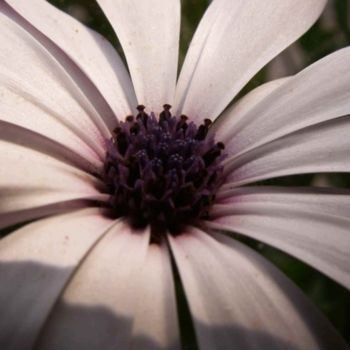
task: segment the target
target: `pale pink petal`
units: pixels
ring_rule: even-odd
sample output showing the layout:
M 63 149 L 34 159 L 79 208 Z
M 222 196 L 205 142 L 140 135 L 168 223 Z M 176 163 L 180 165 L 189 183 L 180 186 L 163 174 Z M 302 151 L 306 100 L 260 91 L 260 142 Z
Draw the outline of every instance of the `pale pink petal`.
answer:
M 272 93 L 268 95 L 246 113 L 240 116 L 238 122 L 230 126 L 229 148 L 235 151 L 235 158 L 250 150 L 266 143 L 301 129 L 312 125 L 350 114 L 350 91 L 349 87 L 350 75 L 350 46 L 332 54 L 320 60 L 289 79 Z M 231 113 L 231 118 L 235 120 L 235 115 Z
M 13 21 L 31 36 L 33 40 L 37 41 L 42 46 L 53 56 L 55 60 L 68 75 L 73 79 L 76 84 L 76 88 L 84 95 L 82 104 L 86 105 L 87 109 L 92 109 L 88 116 L 99 130 L 101 134 L 109 136 L 111 131 L 115 126 L 116 117 L 108 104 L 104 98 L 93 83 L 87 76 L 71 58 L 51 40 L 37 29 L 5 2 L 0 3 L 1 12 Z
M 173 104 L 174 100 L 176 77 L 178 60 L 180 17 L 180 0 L 174 0 L 104 0 L 97 0 L 113 27 L 122 45 L 135 89 L 138 102 L 146 106 L 151 111 L 157 112 L 162 109 L 163 104 Z
M 102 169 L 102 162 L 99 161 L 93 164 L 88 161 L 84 156 L 84 152 L 79 149 L 75 150 L 70 149 L 66 144 L 63 144 L 45 135 L 6 121 L 0 120 L 0 139 L 7 142 L 21 145 L 26 148 L 34 150 L 48 155 L 56 159 L 90 173 L 100 173 Z
M 51 203 L 50 198 L 48 198 L 48 203 L 40 206 L 32 206 L 26 209 L 18 209 L 10 212 L 0 213 L 0 229 L 14 225 L 23 223 L 37 219 L 43 218 L 54 215 L 57 215 L 70 212 L 74 210 L 93 207 L 101 207 L 101 202 L 105 202 L 109 199 L 104 195 L 102 194 L 94 196 L 88 196 L 81 194 L 75 198 L 71 200 L 65 200 L 57 202 Z
M 0 349 L 5 350 L 20 350 L 31 349 L 56 301 L 76 267 L 80 264 L 85 255 L 111 225 L 113 221 L 102 216 L 102 212 L 97 209 L 88 209 L 39 221 L 24 227 L 10 235 L 0 241 L 0 274 L 1 278 L 0 291 L 1 314 L 0 321 Z
M 97 33 L 91 30 L 74 19 L 60 11 L 44 0 L 6 0 L 11 6 L 34 26 L 49 38 L 63 50 L 82 70 L 87 75 L 100 91 L 111 107 L 117 117 L 121 119 L 130 114 L 137 104 L 130 78 L 119 56 L 110 43 Z
M 138 299 L 132 337 L 132 344 L 131 348 L 135 349 L 150 350 L 155 350 L 162 349 L 173 350 L 180 349 L 177 311 L 176 306 L 174 281 L 168 249 L 165 245 L 160 245 L 152 244 L 148 249 L 146 261 L 141 272 L 138 289 L 142 292 L 142 297 Z
M 350 160 L 349 156 L 350 148 L 350 117 L 346 116 L 326 122 L 314 125 L 298 131 L 254 149 L 236 158 L 230 158 L 225 161 L 225 165 L 226 183 L 223 188 L 231 187 L 254 182 L 265 179 L 281 176 L 296 174 L 324 172 L 350 172 Z
M 232 349 L 232 347 L 242 350 L 258 349 L 281 350 L 292 350 L 349 349 L 326 320 L 308 301 L 299 290 L 270 263 L 250 249 L 230 238 L 219 235 L 215 239 L 197 229 L 192 228 L 182 235 L 175 238 L 170 238 L 171 247 L 179 270 L 193 319 L 200 349 Z
M 138 286 L 141 270 L 146 257 L 149 240 L 149 231 L 132 231 L 128 224 L 118 223 L 100 241 L 87 256 L 68 284 L 59 301 L 53 310 L 42 331 L 41 336 L 37 344 L 37 349 L 58 350 L 65 349 L 69 350 L 82 349 L 90 350 L 111 349 L 128 349 L 131 341 L 132 328 L 136 305 L 139 299 L 143 297 L 142 292 Z
M 96 169 L 100 168 L 102 164 L 101 157 L 90 147 L 71 129 L 68 123 L 61 119 L 60 115 L 53 110 L 47 110 L 45 106 L 41 104 L 40 100 L 29 95 L 23 90 L 9 84 L 0 76 L 0 120 L 8 124 L 10 123 L 42 135 L 60 144 L 64 144 L 70 151 L 83 157 L 90 165 Z
M 300 36 L 310 27 L 320 14 L 325 4 L 325 0 L 290 0 L 286 1 L 274 0 L 267 1 L 255 0 L 239 0 L 232 2 L 232 0 L 214 0 L 203 17 L 192 41 L 181 72 L 177 88 L 176 99 L 176 107 L 179 113 L 184 113 L 196 121 L 200 121 L 205 118 L 215 119 L 224 109 L 245 84 L 269 61 Z
M 0 215 L 2 216 L 24 210 L 60 202 L 81 199 L 103 199 L 106 195 L 101 196 L 101 192 L 103 185 L 101 181 L 89 174 L 53 158 L 48 155 L 27 147 L 14 139 L 11 142 L 0 140 L 0 162 L 2 165 L 0 171 Z
M 1 119 L 16 124 L 23 126 L 48 136 L 77 149 L 79 144 L 76 139 L 85 144 L 81 149 L 91 160 L 104 157 L 104 140 L 110 135 L 107 129 L 103 130 L 96 125 L 96 121 L 101 119 L 96 110 L 72 78 L 59 63 L 53 55 L 37 40 L 7 15 L 5 3 L 0 3 L 0 22 L 1 40 L 0 63 L 0 97 Z
M 285 77 L 268 82 L 256 88 L 243 97 L 231 107 L 224 111 L 222 115 L 215 120 L 210 129 L 209 132 L 214 133 L 217 140 L 219 140 L 225 144 L 225 152 L 231 155 L 235 153 L 236 149 L 234 148 L 235 126 L 257 105 L 274 91 L 291 79 L 290 77 Z
M 211 212 L 212 220 L 207 223 L 210 227 L 238 232 L 274 246 L 288 253 L 309 264 L 345 286 L 350 288 L 350 199 L 349 191 L 333 189 L 310 189 L 267 187 L 246 187 L 239 189 L 228 191 L 219 195 L 218 201 L 222 203 L 214 206 Z

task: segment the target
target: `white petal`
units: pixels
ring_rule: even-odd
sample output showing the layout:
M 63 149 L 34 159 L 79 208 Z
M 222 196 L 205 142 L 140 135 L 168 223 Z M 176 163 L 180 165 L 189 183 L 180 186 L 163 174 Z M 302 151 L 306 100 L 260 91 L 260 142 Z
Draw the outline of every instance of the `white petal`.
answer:
M 90 147 L 66 124 L 54 110 L 47 110 L 40 100 L 28 95 L 25 91 L 10 85 L 0 76 L 0 120 L 9 123 L 25 128 L 48 138 L 59 144 L 64 145 L 72 152 L 83 157 L 93 168 L 97 169 L 101 167 L 102 161 L 95 151 Z
M 149 238 L 149 232 L 134 232 L 123 222 L 113 227 L 107 235 L 103 237 L 86 258 L 70 281 L 42 331 L 37 349 L 58 350 L 65 349 L 69 350 L 82 349 L 90 350 L 109 349 L 128 349 L 131 339 L 132 326 L 136 304 L 142 296 L 142 290 L 137 288 L 141 269 L 146 257 Z
M 65 215 L 54 217 L 31 224 L 0 240 L 0 274 L 1 278 L 0 291 L 1 314 L 0 321 L 0 349 L 5 350 L 20 350 L 31 349 L 47 317 L 68 280 L 87 252 L 111 225 L 113 220 L 104 218 L 98 209 L 88 209 Z
M 273 92 L 258 103 L 246 113 L 239 117 L 239 121 L 230 127 L 231 141 L 230 147 L 235 150 L 236 157 L 252 149 L 283 136 L 309 126 L 335 118 L 350 114 L 350 91 L 349 87 L 350 75 L 350 46 L 324 58 L 292 77 Z M 231 114 L 232 119 L 236 118 Z
M 236 231 L 272 245 L 292 255 L 318 269 L 346 287 L 350 289 L 350 237 L 349 233 L 350 225 L 350 192 L 333 189 L 291 189 L 263 187 L 255 188 L 246 187 L 224 193 L 220 200 L 225 204 L 215 205 L 212 209 L 213 220 L 207 225 L 221 229 L 225 228 L 231 231 Z
M 91 30 L 74 19 L 60 11 L 44 0 L 6 0 L 11 6 L 34 26 L 49 38 L 63 50 L 82 70 L 98 88 L 111 107 L 117 117 L 122 119 L 127 115 L 129 115 L 136 106 L 136 99 L 131 82 L 130 78 L 119 56 L 110 43 L 97 33 Z
M 87 159 L 88 155 L 83 152 L 80 148 L 79 151 L 81 152 L 77 153 L 78 150 L 72 150 L 64 144 L 60 143 L 53 139 L 26 128 L 21 127 L 19 125 L 0 120 L 0 140 L 12 143 L 19 144 L 26 148 L 35 150 L 48 155 L 63 162 L 83 170 L 89 173 L 100 173 L 102 167 L 102 163 L 98 162 L 98 168 L 95 164 L 91 164 Z
M 234 148 L 235 134 L 235 127 L 241 120 L 250 111 L 270 94 L 291 79 L 290 77 L 285 77 L 268 82 L 256 88 L 243 97 L 231 107 L 224 111 L 222 115 L 216 119 L 209 131 L 210 132 L 214 132 L 216 140 L 219 140 L 225 144 L 225 152 L 235 155 L 236 149 Z
M 17 212 L 59 202 L 68 201 L 79 199 L 103 199 L 104 195 L 101 196 L 102 183 L 92 176 L 78 169 L 63 163 L 45 154 L 23 146 L 19 140 L 13 139 L 11 143 L 0 139 L 0 162 L 2 165 L 0 171 L 0 216 L 1 220 L 0 227 L 7 221 L 6 217 Z M 18 221 L 21 221 L 22 217 L 18 217 Z
M 150 350 L 166 349 L 171 350 L 175 350 L 180 348 L 179 341 L 180 337 L 179 334 L 175 295 L 175 290 L 169 252 L 166 247 L 153 244 L 150 247 L 147 254 L 147 258 L 142 270 L 139 283 L 139 288 L 142 292 L 142 296 L 139 300 L 135 317 L 131 348 L 135 349 Z
M 261 180 L 280 176 L 296 174 L 324 172 L 350 172 L 350 161 L 349 157 L 350 147 L 350 117 L 347 116 L 308 127 L 259 147 L 238 157 L 225 160 L 225 173 L 228 175 L 226 179 L 227 183 L 224 188 L 250 183 Z
M 18 209 L 13 211 L 0 214 L 0 228 L 8 227 L 14 225 L 31 221 L 35 219 L 44 218 L 49 216 L 62 214 L 71 212 L 71 211 L 79 209 L 88 208 L 95 206 L 99 207 L 101 204 L 95 204 L 101 202 L 105 202 L 109 199 L 102 195 L 92 196 L 88 196 L 80 195 L 73 199 L 61 200 L 57 202 L 50 203 L 50 198 L 48 198 L 48 204 L 37 206 L 33 206 L 29 208 L 25 209 Z
M 0 95 L 1 119 L 20 125 L 41 133 L 59 141 L 64 144 L 68 143 L 73 149 L 75 140 L 71 138 L 72 133 L 86 144 L 82 149 L 91 148 L 90 153 L 95 153 L 95 158 L 104 158 L 104 145 L 105 137 L 108 137 L 108 130 L 103 130 L 96 124 L 101 118 L 73 79 L 43 45 L 20 26 L 9 18 L 4 10 L 5 4 L 0 2 L 0 24 L 1 40 L 0 63 Z
M 178 60 L 180 17 L 180 0 L 174 0 L 105 0 L 97 0 L 113 27 L 122 45 L 135 89 L 138 102 L 145 105 L 151 111 L 158 112 L 164 103 L 173 104 L 175 91 L 176 76 Z
M 265 64 L 305 32 L 313 23 L 321 12 L 325 4 L 325 0 L 290 0 L 286 1 L 272 0 L 268 1 L 254 0 L 239 0 L 232 2 L 232 0 L 214 0 L 209 7 L 198 28 L 192 41 L 181 72 L 178 84 L 176 98 L 176 106 L 179 112 L 186 114 L 196 121 L 200 121 L 205 118 L 215 119 L 223 110 L 240 90 Z
M 171 245 L 180 273 L 192 315 L 200 349 L 232 349 L 232 344 L 236 348 L 241 350 L 260 349 L 279 350 L 294 349 L 307 350 L 316 349 L 348 349 L 344 342 L 337 335 L 330 325 L 307 300 L 298 289 L 271 264 L 250 249 L 237 242 L 226 237 L 218 236 L 221 242 L 196 229 L 191 229 L 180 237 L 170 239 Z

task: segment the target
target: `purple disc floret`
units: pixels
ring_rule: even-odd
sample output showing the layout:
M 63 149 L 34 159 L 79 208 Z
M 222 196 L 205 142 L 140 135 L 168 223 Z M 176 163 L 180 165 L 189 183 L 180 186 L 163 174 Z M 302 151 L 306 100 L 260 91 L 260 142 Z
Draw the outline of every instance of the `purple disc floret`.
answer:
M 208 118 L 198 127 L 185 116 L 172 116 L 170 111 L 171 105 L 164 105 L 164 109 L 157 119 L 154 113 L 146 114 L 144 106 L 139 105 L 137 117 L 127 116 L 125 122 L 118 122 L 113 138 L 109 140 L 105 164 L 104 178 L 111 196 L 110 203 L 115 217 L 127 217 L 134 226 L 144 226 L 150 224 L 153 230 L 159 232 L 166 230 L 175 233 L 185 225 L 193 221 L 208 216 L 208 209 L 213 202 L 217 189 L 222 183 L 223 168 L 221 162 L 224 156 L 223 152 L 224 146 L 221 142 L 216 143 L 212 134 L 208 132 L 212 122 Z

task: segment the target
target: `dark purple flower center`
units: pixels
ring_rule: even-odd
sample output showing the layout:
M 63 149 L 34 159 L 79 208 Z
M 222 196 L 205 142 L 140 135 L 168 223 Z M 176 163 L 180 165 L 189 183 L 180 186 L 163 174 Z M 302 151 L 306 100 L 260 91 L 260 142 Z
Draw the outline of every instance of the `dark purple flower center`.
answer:
M 175 234 L 184 226 L 208 215 L 208 210 L 215 197 L 215 193 L 222 182 L 222 167 L 220 163 L 223 157 L 224 144 L 215 142 L 214 137 L 208 132 L 212 122 L 207 119 L 198 127 L 185 116 L 176 117 L 171 115 L 170 105 L 165 105 L 157 120 L 154 113 L 146 114 L 144 106 L 138 106 L 139 113 L 135 116 L 128 116 L 124 122 L 118 122 L 117 126 L 114 131 L 114 137 L 109 141 L 105 164 L 105 181 L 111 194 L 111 207 L 116 217 L 127 217 L 133 226 L 140 227 L 151 225 L 153 236 L 160 234 L 167 230 Z

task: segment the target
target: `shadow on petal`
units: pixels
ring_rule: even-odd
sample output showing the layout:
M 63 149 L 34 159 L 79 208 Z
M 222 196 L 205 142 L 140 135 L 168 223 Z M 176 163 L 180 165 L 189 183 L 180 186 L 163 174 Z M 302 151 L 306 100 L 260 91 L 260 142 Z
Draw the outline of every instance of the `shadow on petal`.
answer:
M 59 300 L 67 278 L 72 272 L 70 267 L 55 267 L 34 262 L 0 262 L 0 303 L 2 311 L 0 318 L 0 349 L 5 350 L 29 350 L 33 349 L 66 350 L 82 349 L 87 350 L 129 349 L 130 348 L 143 350 L 152 349 L 177 349 L 177 344 L 171 344 L 166 348 L 159 346 L 156 339 L 151 339 L 145 336 L 132 336 L 134 319 L 121 315 L 117 315 L 105 307 L 97 305 L 83 305 L 73 304 L 63 300 Z M 198 322 L 196 331 L 201 334 L 200 349 L 213 349 L 210 339 L 222 339 L 222 349 L 272 349 L 295 350 L 294 346 L 286 342 L 278 336 L 233 325 L 219 326 L 211 326 Z M 187 346 L 184 338 L 183 348 L 187 350 L 196 350 Z M 101 304 L 104 297 L 101 293 Z M 139 296 L 142 298 L 142 288 Z M 235 344 L 229 341 L 235 339 Z M 256 328 L 260 325 L 251 325 Z
M 198 341 L 199 349 L 204 350 L 214 349 L 227 350 L 237 349 L 242 350 L 263 350 L 267 349 L 272 350 L 299 350 L 295 345 L 288 342 L 283 339 L 277 334 L 270 334 L 266 332 L 234 325 L 220 326 L 214 326 L 206 325 L 200 322 L 199 321 L 197 328 L 198 333 L 203 335 L 202 341 Z M 211 344 L 210 340 L 215 338 L 215 343 Z M 219 345 L 216 341 L 217 339 L 221 339 L 221 343 Z M 258 325 L 252 325 L 255 329 Z M 191 350 L 193 349 L 186 348 L 186 350 Z
M 23 225 L 33 220 L 44 218 L 54 215 L 58 215 L 63 214 L 79 209 L 85 208 L 96 207 L 96 200 L 92 199 L 86 199 L 82 198 L 80 199 L 76 199 L 64 201 L 59 202 L 35 207 L 28 209 L 24 209 L 15 211 L 8 213 L 0 213 L 0 229 L 5 228 L 12 226 L 17 227 L 17 225 Z M 12 232 L 11 228 L 5 231 L 0 231 L 0 238 Z

